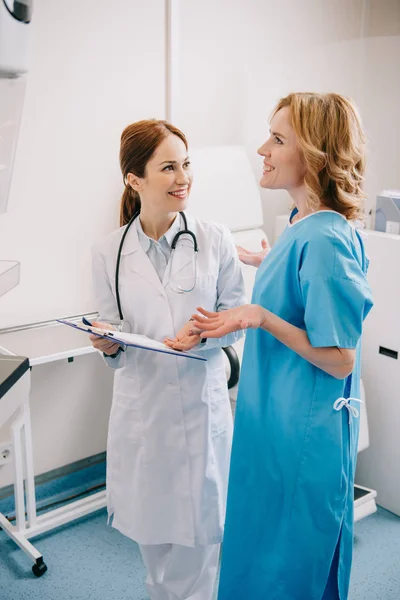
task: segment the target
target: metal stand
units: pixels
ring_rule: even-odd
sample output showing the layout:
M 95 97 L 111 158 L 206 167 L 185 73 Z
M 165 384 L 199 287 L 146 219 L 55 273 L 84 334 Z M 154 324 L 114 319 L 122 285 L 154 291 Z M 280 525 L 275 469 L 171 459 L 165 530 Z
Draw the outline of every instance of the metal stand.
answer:
M 0 425 L 12 417 L 12 437 L 14 452 L 14 488 L 16 519 L 16 525 L 11 524 L 7 519 L 4 514 L 0 513 L 0 525 L 5 532 L 31 559 L 34 563 L 32 570 L 36 577 L 40 577 L 48 570 L 41 553 L 27 540 L 34 537 L 106 507 L 106 492 L 102 491 L 79 500 L 71 502 L 64 506 L 37 516 L 35 490 L 32 439 L 29 401 L 30 383 L 30 371 L 27 371 L 21 378 L 1 400 L 1 410 Z M 94 347 L 81 344 L 75 348 L 71 348 L 30 360 L 30 364 L 41 364 L 64 358 L 95 352 Z M 0 348 L 6 354 L 13 354 L 9 349 Z M 1 344 L 6 341 L 6 336 L 0 336 Z

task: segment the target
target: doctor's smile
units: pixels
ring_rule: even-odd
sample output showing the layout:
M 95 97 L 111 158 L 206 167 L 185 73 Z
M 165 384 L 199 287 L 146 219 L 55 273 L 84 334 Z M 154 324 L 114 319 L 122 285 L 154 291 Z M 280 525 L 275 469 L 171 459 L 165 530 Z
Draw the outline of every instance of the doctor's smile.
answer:
M 186 188 L 178 190 L 169 192 L 167 192 L 171 195 L 175 197 L 180 199 L 184 199 L 188 197 L 189 188 Z

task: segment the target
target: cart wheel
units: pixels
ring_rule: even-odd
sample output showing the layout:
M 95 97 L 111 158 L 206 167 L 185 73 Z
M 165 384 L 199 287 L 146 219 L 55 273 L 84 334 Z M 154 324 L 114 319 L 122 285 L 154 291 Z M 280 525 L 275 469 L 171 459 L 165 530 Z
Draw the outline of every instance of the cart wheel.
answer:
M 44 558 L 40 557 L 33 566 L 32 569 L 33 572 L 36 577 L 41 577 L 47 570 L 47 566 L 43 561 L 43 559 Z

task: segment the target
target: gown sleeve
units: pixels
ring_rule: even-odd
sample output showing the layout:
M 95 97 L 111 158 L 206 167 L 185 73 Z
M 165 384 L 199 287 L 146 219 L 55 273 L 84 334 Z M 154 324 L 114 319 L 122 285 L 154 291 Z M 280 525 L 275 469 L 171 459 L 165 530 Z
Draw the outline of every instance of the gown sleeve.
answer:
M 318 236 L 309 242 L 305 248 L 299 273 L 299 280 L 304 308 L 304 323 L 311 345 L 315 347 L 335 347 L 352 349 L 356 347 L 361 336 L 363 322 L 373 304 L 371 291 L 366 276 L 366 267 L 361 257 L 365 254 L 361 240 L 354 237 L 350 239 L 324 235 Z

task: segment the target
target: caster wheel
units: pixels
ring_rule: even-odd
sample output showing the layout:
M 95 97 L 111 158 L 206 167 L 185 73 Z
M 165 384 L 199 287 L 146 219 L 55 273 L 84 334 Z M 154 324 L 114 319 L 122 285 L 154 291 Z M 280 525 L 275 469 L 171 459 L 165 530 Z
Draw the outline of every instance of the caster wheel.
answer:
M 33 565 L 32 570 L 35 576 L 37 577 L 41 577 L 47 570 L 47 565 L 44 563 L 42 558 L 41 558 L 37 560 L 36 564 Z

